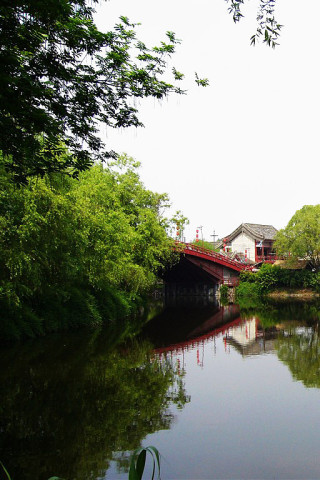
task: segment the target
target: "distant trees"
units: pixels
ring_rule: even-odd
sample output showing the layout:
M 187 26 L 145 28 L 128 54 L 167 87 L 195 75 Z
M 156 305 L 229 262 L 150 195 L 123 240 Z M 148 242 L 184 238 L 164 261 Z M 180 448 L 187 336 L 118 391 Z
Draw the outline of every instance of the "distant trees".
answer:
M 171 234 L 176 240 L 184 242 L 184 232 L 185 228 L 189 223 L 189 219 L 183 215 L 182 210 L 177 210 L 170 220 L 170 226 Z
M 296 212 L 286 227 L 278 232 L 276 237 L 275 246 L 278 254 L 287 256 L 289 261 L 295 261 L 298 259 L 307 259 L 315 270 L 320 270 L 320 204 L 317 205 L 306 205 Z
M 219 252 L 219 249 L 214 246 L 216 245 L 212 242 L 205 240 L 200 240 L 196 238 L 191 242 L 193 245 L 217 252 Z

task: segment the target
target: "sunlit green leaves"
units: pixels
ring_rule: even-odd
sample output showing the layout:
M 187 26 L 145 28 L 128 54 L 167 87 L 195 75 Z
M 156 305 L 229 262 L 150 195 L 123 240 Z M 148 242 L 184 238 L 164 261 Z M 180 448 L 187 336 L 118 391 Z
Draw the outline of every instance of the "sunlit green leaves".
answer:
M 195 81 L 198 86 L 201 86 L 205 87 L 209 85 L 209 80 L 206 78 L 202 78 L 204 79 L 199 78 L 198 74 L 195 71 Z
M 320 267 L 320 204 L 318 205 L 306 205 L 296 212 L 285 228 L 279 231 L 276 237 L 275 246 L 279 255 L 285 255 L 289 261 L 295 261 L 299 259 L 308 260 L 317 271 Z
M 3 187 L 0 192 L 0 299 L 15 309 L 27 304 L 38 305 L 48 296 L 55 297 L 63 304 L 73 298 L 79 304 L 79 288 L 84 290 L 86 309 L 94 324 L 102 323 L 91 296 L 111 289 L 132 296 L 148 291 L 154 284 L 158 275 L 172 256 L 171 243 L 165 231 L 164 211 L 169 202 L 166 194 L 158 194 L 146 189 L 140 180 L 137 169 L 140 164 L 123 155 L 107 169 L 97 164 L 81 174 L 77 180 L 58 174 L 52 174 L 42 179 L 31 180 L 27 188 L 17 188 L 8 181 L 8 175 L 0 163 L 0 182 Z

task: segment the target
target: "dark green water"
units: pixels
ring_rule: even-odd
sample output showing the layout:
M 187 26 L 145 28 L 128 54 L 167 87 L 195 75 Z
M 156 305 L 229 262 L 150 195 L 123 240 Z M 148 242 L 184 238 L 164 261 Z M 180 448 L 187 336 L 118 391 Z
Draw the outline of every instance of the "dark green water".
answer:
M 53 336 L 1 348 L 0 395 L 0 458 L 10 472 L 13 480 L 44 480 L 55 474 L 69 480 L 126 478 L 130 453 L 141 445 L 155 445 L 162 454 L 162 479 L 257 478 L 320 478 L 320 463 L 318 456 L 320 445 L 320 376 L 319 309 L 316 304 L 272 304 L 217 307 L 214 303 L 199 302 L 169 305 L 155 315 L 135 337 L 133 325 L 127 332 L 130 338 L 126 340 L 113 330 L 86 331 Z

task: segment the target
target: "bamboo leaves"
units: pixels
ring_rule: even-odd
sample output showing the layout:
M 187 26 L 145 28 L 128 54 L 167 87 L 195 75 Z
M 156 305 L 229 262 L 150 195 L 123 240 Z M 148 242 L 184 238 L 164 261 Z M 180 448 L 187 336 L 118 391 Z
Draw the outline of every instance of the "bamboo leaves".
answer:
M 265 43 L 273 48 L 276 47 L 282 26 L 276 21 L 274 13 L 275 10 L 276 0 L 259 0 L 259 7 L 257 15 L 257 26 L 256 33 L 250 37 L 251 45 L 255 45 L 257 41 L 261 38 L 264 44 Z M 239 22 L 243 16 L 241 9 L 245 2 L 245 0 L 224 0 L 229 4 L 228 11 L 233 17 L 235 23 Z

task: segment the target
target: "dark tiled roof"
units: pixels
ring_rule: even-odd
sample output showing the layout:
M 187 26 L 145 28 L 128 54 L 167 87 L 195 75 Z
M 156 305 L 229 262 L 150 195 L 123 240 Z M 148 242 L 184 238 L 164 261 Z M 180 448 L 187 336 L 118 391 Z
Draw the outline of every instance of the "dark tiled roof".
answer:
M 277 232 L 277 228 L 276 230 L 272 225 L 263 225 L 246 223 L 245 222 L 244 226 L 255 235 L 257 235 L 262 237 L 267 240 L 273 240 Z
M 226 237 L 227 241 L 230 241 L 237 237 L 240 233 L 245 233 L 255 239 L 264 240 L 273 240 L 278 230 L 271 225 L 264 225 L 248 223 L 243 223 L 235 230 L 231 234 Z

